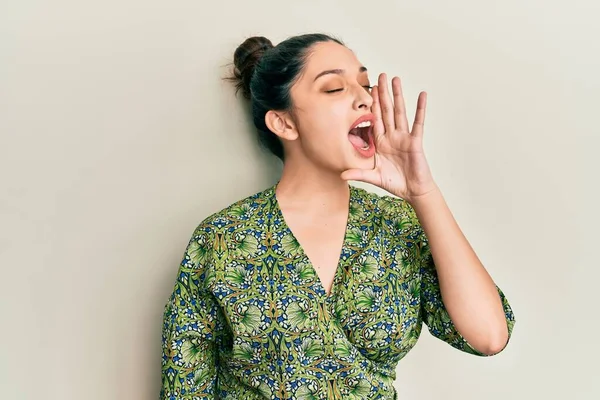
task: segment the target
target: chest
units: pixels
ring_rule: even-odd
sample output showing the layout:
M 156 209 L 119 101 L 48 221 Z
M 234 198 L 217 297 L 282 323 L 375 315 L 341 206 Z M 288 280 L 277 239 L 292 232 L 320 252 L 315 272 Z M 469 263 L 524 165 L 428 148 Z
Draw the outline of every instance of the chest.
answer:
M 324 217 L 310 217 L 291 215 L 288 220 L 287 223 L 301 251 L 310 265 L 313 269 L 325 291 L 330 293 L 340 260 L 340 257 L 345 238 L 347 219 L 345 215 L 336 215 Z
M 278 246 L 266 247 L 252 258 L 234 257 L 223 264 L 212 289 L 229 323 L 233 340 L 233 354 L 241 353 L 245 349 L 253 349 L 252 360 L 261 360 L 282 353 L 288 354 L 296 352 L 304 354 L 307 341 L 314 341 L 316 348 L 334 352 L 341 346 L 349 346 L 345 354 L 359 354 L 374 360 L 399 359 L 416 343 L 421 328 L 418 293 L 419 282 L 415 269 L 412 274 L 401 261 L 401 254 L 379 247 L 374 241 L 340 264 L 348 271 L 339 275 L 334 296 L 326 301 L 319 280 L 318 270 L 302 256 L 294 258 L 278 251 Z M 320 243 L 315 243 L 314 249 L 319 249 Z M 319 237 L 326 241 L 325 235 Z
M 354 329 L 388 320 L 395 325 L 407 318 L 414 320 L 417 316 L 419 296 L 419 270 L 405 257 L 406 253 L 394 246 L 388 246 L 388 241 L 377 231 L 365 234 L 361 227 L 350 227 L 343 244 L 344 230 L 340 228 L 341 224 L 332 224 L 333 229 L 308 229 L 311 222 L 296 224 L 296 235 L 286 230 L 256 232 L 249 230 L 235 240 L 240 244 L 233 244 L 230 239 L 225 246 L 231 247 L 215 265 L 214 281 L 210 286 L 234 329 L 248 322 L 255 333 L 267 330 L 274 324 L 281 325 L 287 330 L 294 328 L 286 325 L 297 323 L 301 329 L 311 329 L 322 311 L 318 306 L 326 302 L 330 306 L 329 313 L 337 319 L 345 329 Z M 251 250 L 246 245 L 248 236 L 262 238 Z M 328 300 L 333 280 L 335 283 L 335 294 Z M 298 237 L 302 238 L 302 248 L 296 241 Z M 239 247 L 246 251 L 237 251 Z

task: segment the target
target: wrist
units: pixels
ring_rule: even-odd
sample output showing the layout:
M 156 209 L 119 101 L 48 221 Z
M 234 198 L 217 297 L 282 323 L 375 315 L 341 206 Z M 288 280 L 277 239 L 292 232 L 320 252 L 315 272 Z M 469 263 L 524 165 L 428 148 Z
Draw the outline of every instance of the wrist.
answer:
M 413 208 L 418 208 L 438 201 L 443 196 L 440 189 L 434 182 L 430 188 L 419 192 L 419 194 L 407 196 L 405 200 L 409 202 Z

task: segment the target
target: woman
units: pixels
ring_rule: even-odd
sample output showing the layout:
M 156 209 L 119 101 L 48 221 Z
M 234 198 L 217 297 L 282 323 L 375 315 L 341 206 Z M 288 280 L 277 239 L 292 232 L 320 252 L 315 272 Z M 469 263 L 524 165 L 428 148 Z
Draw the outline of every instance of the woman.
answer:
M 423 322 L 436 337 L 465 352 L 486 356 L 500 352 L 508 343 L 515 316 L 501 290 L 495 285 L 458 227 L 431 174 L 422 147 L 426 94 L 420 93 L 413 125 L 409 131 L 399 78 L 392 79 L 390 96 L 386 75 L 380 74 L 377 85 L 371 86 L 366 69 L 342 42 L 326 35 L 310 34 L 290 38 L 275 47 L 264 37 L 249 37 L 234 53 L 234 80 L 252 104 L 253 117 L 261 142 L 285 163 L 280 181 L 272 187 L 241 200 L 204 220 L 195 230 L 187 246 L 172 295 L 166 305 L 163 330 L 162 399 L 220 398 L 229 399 L 396 399 L 393 384 L 397 362 L 416 344 Z M 383 197 L 349 185 L 348 180 L 364 181 L 378 186 L 390 193 Z

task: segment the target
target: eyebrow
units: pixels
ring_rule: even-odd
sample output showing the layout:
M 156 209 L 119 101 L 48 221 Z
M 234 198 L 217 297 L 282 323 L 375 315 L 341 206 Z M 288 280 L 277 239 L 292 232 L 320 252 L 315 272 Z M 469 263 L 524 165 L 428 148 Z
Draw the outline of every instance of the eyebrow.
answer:
M 344 73 L 346 71 L 343 69 L 334 69 L 330 70 L 327 70 L 323 71 L 316 76 L 314 80 L 315 81 L 319 78 L 325 75 L 332 74 L 336 74 L 340 75 Z M 367 71 L 367 68 L 363 66 L 362 65 L 359 69 L 359 73 L 362 73 Z

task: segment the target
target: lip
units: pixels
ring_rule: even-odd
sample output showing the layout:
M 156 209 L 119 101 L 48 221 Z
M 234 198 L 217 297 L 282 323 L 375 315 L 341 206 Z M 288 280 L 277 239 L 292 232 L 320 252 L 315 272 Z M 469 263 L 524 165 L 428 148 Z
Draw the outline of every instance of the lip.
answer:
M 374 114 L 370 113 L 368 114 L 363 115 L 356 120 L 352 125 L 350 129 L 351 130 L 353 129 L 359 124 L 366 121 L 370 121 L 373 126 L 375 118 Z

